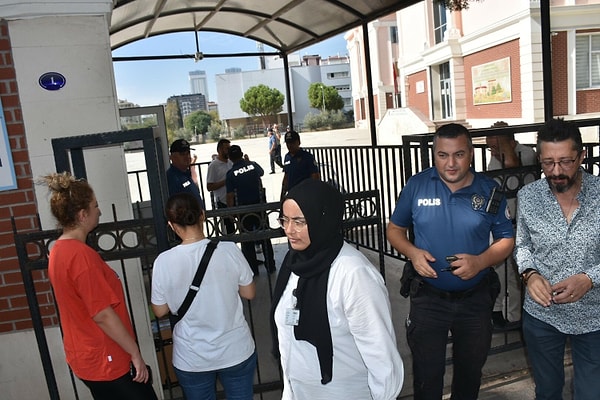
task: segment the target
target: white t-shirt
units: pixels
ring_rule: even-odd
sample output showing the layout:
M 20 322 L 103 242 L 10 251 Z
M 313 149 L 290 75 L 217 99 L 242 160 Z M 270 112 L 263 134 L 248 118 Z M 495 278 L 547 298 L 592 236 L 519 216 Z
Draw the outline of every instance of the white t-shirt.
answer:
M 183 319 L 178 322 L 173 333 L 173 365 L 180 370 L 192 372 L 209 371 L 234 366 L 246 360 L 253 354 L 255 347 L 249 328 L 244 316 L 242 302 L 238 292 L 240 286 L 249 285 L 253 279 L 253 273 L 243 255 L 234 242 L 219 242 L 211 258 L 199 290 Z M 167 304 L 170 310 L 176 312 L 184 300 L 209 240 L 205 239 L 198 242 L 177 246 L 160 254 L 154 262 L 152 281 L 151 303 L 158 305 Z
M 332 265 L 327 287 L 327 308 L 333 343 L 333 378 L 326 386 L 321 384 L 321 375 L 316 348 L 308 342 L 294 339 L 293 326 L 285 324 L 286 310 L 292 307 L 292 292 L 297 286 L 298 276 L 292 273 L 276 309 L 275 314 L 284 380 L 284 389 L 282 399 L 289 400 L 369 399 L 382 400 L 396 399 L 402 388 L 404 372 L 402 361 L 397 349 L 388 293 L 380 273 L 360 252 L 345 243 Z
M 208 167 L 207 174 L 207 183 L 213 183 L 225 180 L 226 174 L 233 164 L 229 159 L 226 163 L 222 161 L 217 158 L 213 159 Z M 216 201 L 221 202 L 226 204 L 226 186 L 224 185 L 218 189 L 213 191 L 214 196 Z

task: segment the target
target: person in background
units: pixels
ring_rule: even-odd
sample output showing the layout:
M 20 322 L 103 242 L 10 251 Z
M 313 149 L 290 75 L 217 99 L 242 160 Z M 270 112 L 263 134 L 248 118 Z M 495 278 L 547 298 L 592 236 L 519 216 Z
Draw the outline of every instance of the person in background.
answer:
M 199 187 L 193 178 L 191 168 L 192 161 L 190 144 L 184 139 L 178 139 L 173 142 L 170 147 L 170 155 L 171 165 L 166 173 L 167 177 L 168 188 L 169 196 L 177 193 L 186 192 L 191 194 L 199 201 L 201 209 L 205 209 L 205 204 L 200 194 Z
M 220 241 L 214 251 L 195 297 L 188 311 L 175 325 L 173 333 L 173 364 L 176 375 L 187 400 L 216 399 L 216 378 L 221 382 L 228 400 L 251 400 L 253 396 L 253 382 L 257 359 L 254 342 L 243 312 L 241 297 L 250 300 L 254 298 L 256 291 L 251 269 L 234 242 Z M 204 212 L 191 194 L 181 193 L 170 197 L 166 204 L 165 211 L 169 226 L 181 238 L 181 244 L 162 253 L 154 261 L 151 300 L 153 313 L 159 318 L 171 312 L 176 314 L 184 300 L 209 242 L 203 232 Z
M 473 170 L 470 166 L 474 154 L 470 132 L 462 125 L 452 123 L 438 127 L 433 139 L 434 166 L 411 177 L 403 189 L 387 228 L 387 236 L 391 245 L 411 261 L 415 274 L 410 285 L 410 312 L 406 321 L 407 339 L 413 358 L 413 383 L 415 400 L 441 399 L 443 392 L 448 331 L 452 334 L 452 360 L 453 364 L 452 399 L 477 399 L 481 382 L 482 372 L 491 344 L 492 330 L 492 309 L 500 288 L 498 276 L 493 267 L 506 258 L 511 253 L 514 243 L 514 231 L 505 198 L 493 196 L 498 184 L 490 178 Z M 414 228 L 414 243 L 409 240 L 408 230 Z M 494 239 L 490 245 L 490 233 Z
M 275 285 L 272 306 L 272 326 L 274 333 L 275 350 L 279 351 L 284 385 L 282 400 L 364 399 L 385 400 L 396 399 L 402 388 L 404 369 L 397 348 L 388 293 L 381 275 L 362 253 L 344 242 L 342 234 L 342 221 L 344 210 L 344 201 L 339 191 L 322 181 L 308 179 L 293 187 L 283 200 L 280 223 L 288 238 L 290 249 L 285 257 Z
M 227 172 L 226 181 L 227 201 L 228 207 L 257 204 L 262 203 L 264 198 L 261 178 L 265 172 L 258 163 L 250 161 L 243 153 L 240 146 L 232 145 L 229 150 L 229 158 L 233 164 L 232 168 Z M 251 232 L 261 227 L 262 220 L 266 219 L 266 215 L 259 215 L 256 213 L 245 213 L 239 215 L 239 220 L 244 232 Z M 255 242 L 251 241 L 246 241 L 241 243 L 242 251 L 253 271 L 255 275 L 259 275 L 259 271 L 258 267 L 260 263 L 257 259 L 256 254 Z M 260 241 L 265 259 L 265 266 L 270 274 L 275 272 L 275 264 L 273 248 L 270 239 Z
M 581 167 L 586 154 L 579 129 L 571 123 L 558 118 L 545 123 L 538 133 L 537 150 L 545 177 L 523 187 L 518 193 L 517 231 L 515 257 L 526 288 L 522 328 L 528 356 L 533 370 L 536 399 L 562 399 L 565 376 L 564 367 L 564 353 L 567 340 L 570 344 L 573 367 L 574 400 L 600 400 L 600 297 L 600 200 L 600 177 L 585 172 Z
M 228 154 L 230 146 L 230 141 L 227 139 L 220 139 L 217 144 L 217 155 L 211 162 L 208 167 L 207 176 L 207 189 L 213 193 L 214 200 L 216 208 L 221 209 L 227 207 L 227 193 L 225 183 L 226 174 L 233 164 L 228 158 Z M 226 233 L 231 235 L 235 230 L 235 225 L 231 218 L 227 217 L 223 219 L 225 226 Z
M 518 275 L 517 267 L 511 254 L 505 261 L 496 266 L 496 270 L 499 275 L 501 284 L 501 291 L 496 301 L 492 315 L 493 326 L 495 331 L 506 331 L 520 328 L 521 324 L 522 295 L 521 288 L 521 282 Z M 524 166 L 536 165 L 537 161 L 535 151 L 530 147 L 522 144 L 515 140 L 513 132 L 494 136 L 486 136 L 486 144 L 492 155 L 487 166 L 487 171 Z M 515 198 L 506 198 L 511 218 L 515 219 L 517 206 Z M 505 121 L 497 121 L 490 127 L 495 128 L 509 127 Z M 509 184 L 508 187 L 515 187 L 520 183 L 516 181 L 516 185 Z
M 62 233 L 50 250 L 48 272 L 59 311 L 66 360 L 74 374 L 86 384 L 95 400 L 153 400 L 157 398 L 149 380 L 150 373 L 142 357 L 135 338 L 122 285 L 117 273 L 104 262 L 97 252 L 86 244 L 87 235 L 97 227 L 101 213 L 93 189 L 85 180 L 76 179 L 68 173 L 46 175 L 43 179 L 51 191 L 50 209 L 62 229 Z
M 275 164 L 282 168 L 284 167 L 281 161 L 281 148 L 280 141 L 277 135 L 272 128 L 269 128 L 267 132 L 268 132 L 268 136 L 270 163 L 271 170 L 270 174 L 275 174 Z
M 282 183 L 282 188 L 281 197 L 282 199 L 289 190 L 302 181 L 309 178 L 320 180 L 319 167 L 313 155 L 300 147 L 300 136 L 295 130 L 288 130 L 285 135 L 285 141 L 288 151 L 284 159 L 284 175 Z

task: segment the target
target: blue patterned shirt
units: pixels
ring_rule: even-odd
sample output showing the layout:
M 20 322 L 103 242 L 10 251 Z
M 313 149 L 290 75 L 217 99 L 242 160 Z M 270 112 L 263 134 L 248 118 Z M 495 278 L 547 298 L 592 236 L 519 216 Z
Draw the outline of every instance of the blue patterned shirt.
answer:
M 533 301 L 528 292 L 525 297 L 524 310 L 534 317 L 554 327 L 565 334 L 581 334 L 600 331 L 600 178 L 582 171 L 582 186 L 577 198 L 580 206 L 574 211 L 570 224 L 565 218 L 558 202 L 545 179 L 541 179 L 525 186 L 518 192 L 517 235 L 514 255 L 521 273 L 528 268 L 534 268 L 553 285 L 575 274 L 584 272 L 594 281 L 594 287 L 575 303 L 555 304 L 545 307 Z

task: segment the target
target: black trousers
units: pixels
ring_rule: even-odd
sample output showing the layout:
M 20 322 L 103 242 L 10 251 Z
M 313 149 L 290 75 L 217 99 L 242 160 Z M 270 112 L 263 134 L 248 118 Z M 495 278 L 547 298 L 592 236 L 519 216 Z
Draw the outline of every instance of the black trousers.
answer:
M 259 271 L 258 269 L 259 263 L 257 259 L 255 245 L 257 243 L 261 245 L 265 261 L 264 259 L 265 266 L 268 272 L 271 273 L 275 271 L 275 265 L 273 248 L 270 240 L 266 239 L 257 242 L 251 241 L 241 243 L 241 250 L 256 276 Z M 252 232 L 260 227 L 260 217 L 253 213 L 239 215 L 242 226 L 242 232 Z
M 82 380 L 86 386 L 90 389 L 92 395 L 95 400 L 157 400 L 157 397 L 150 382 L 146 383 L 146 384 L 134 382 L 128 372 L 127 374 L 113 381 L 94 381 Z

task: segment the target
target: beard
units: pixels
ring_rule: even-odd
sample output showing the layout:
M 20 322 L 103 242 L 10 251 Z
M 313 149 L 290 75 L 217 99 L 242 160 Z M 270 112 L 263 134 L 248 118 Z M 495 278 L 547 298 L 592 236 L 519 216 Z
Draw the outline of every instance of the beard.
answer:
M 566 192 L 576 184 L 578 179 L 579 173 L 578 169 L 573 176 L 569 176 L 564 174 L 556 175 L 546 176 L 546 179 L 552 191 L 554 191 L 558 193 L 562 193 Z M 556 180 L 561 180 L 561 183 L 556 182 Z

